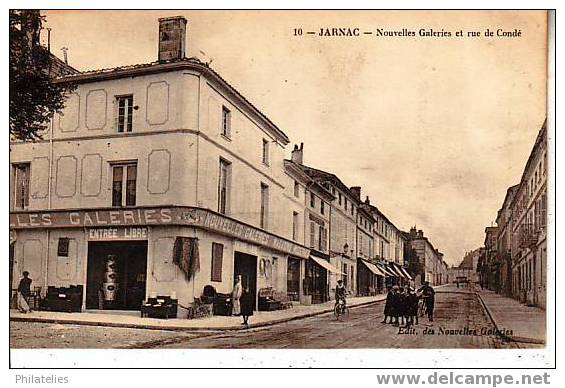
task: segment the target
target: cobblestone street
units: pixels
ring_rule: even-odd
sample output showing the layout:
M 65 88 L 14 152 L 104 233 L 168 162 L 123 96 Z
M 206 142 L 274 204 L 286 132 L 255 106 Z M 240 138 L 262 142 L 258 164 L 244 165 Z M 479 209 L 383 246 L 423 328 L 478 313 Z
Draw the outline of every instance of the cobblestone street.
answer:
M 438 292 L 436 296 L 436 312 L 433 324 L 422 318 L 414 333 L 401 335 L 398 327 L 381 323 L 383 303 L 351 309 L 350 314 L 339 322 L 331 313 L 261 328 L 232 332 L 209 331 L 189 332 L 177 332 L 161 330 L 151 330 L 20 322 L 11 322 L 11 347 L 16 348 L 234 348 L 417 348 L 516 348 L 524 345 L 505 341 L 493 334 L 481 334 L 481 332 L 490 332 L 495 328 L 486 315 L 476 295 L 469 293 L 447 292 Z M 464 334 L 475 329 L 479 335 Z M 461 334 L 452 334 L 456 331 L 466 331 Z M 451 334 L 441 334 L 442 330 Z

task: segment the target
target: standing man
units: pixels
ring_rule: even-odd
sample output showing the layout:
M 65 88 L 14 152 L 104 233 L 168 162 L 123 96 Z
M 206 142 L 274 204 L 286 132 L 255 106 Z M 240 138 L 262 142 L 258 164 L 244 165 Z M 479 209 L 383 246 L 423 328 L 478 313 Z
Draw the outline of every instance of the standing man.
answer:
M 232 315 L 236 316 L 240 315 L 241 312 L 240 307 L 240 299 L 242 295 L 243 290 L 241 282 L 241 275 L 237 275 L 236 278 L 236 282 L 232 291 Z
M 23 277 L 20 281 L 18 287 L 18 308 L 22 313 L 26 313 L 30 311 L 29 303 L 29 299 L 31 295 L 31 288 L 32 280 L 29 276 L 29 271 L 25 271 L 22 273 Z
M 429 322 L 433 322 L 433 312 L 435 301 L 435 293 L 434 289 L 430 286 L 428 281 L 425 281 L 423 286 L 419 290 L 426 305 L 427 314 Z

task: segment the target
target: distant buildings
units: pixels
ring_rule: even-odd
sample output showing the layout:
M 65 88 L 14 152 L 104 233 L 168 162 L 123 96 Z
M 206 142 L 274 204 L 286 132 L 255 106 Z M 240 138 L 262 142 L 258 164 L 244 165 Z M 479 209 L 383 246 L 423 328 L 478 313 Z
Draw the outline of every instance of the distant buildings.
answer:
M 437 249 L 433 245 L 425 235 L 422 230 L 417 230 L 416 227 L 412 227 L 409 233 L 404 234 L 407 240 L 405 257 L 409 257 L 410 262 L 409 266 L 413 272 L 416 284 L 420 284 L 424 281 L 428 281 L 432 285 L 439 285 L 449 283 L 448 267 L 443 258 L 443 254 Z
M 479 283 L 479 278 L 477 269 L 479 264 L 479 260 L 484 251 L 483 247 L 467 252 L 466 253 L 461 263 L 456 267 L 450 268 L 450 279 L 454 280 L 458 277 L 464 277 L 470 282 L 475 283 Z
M 484 285 L 491 289 L 519 300 L 524 303 L 546 308 L 547 278 L 547 184 L 548 178 L 547 155 L 547 123 L 544 121 L 523 171 L 519 184 L 509 187 L 496 219 L 497 226 L 485 228 L 485 246 L 479 265 L 479 272 Z

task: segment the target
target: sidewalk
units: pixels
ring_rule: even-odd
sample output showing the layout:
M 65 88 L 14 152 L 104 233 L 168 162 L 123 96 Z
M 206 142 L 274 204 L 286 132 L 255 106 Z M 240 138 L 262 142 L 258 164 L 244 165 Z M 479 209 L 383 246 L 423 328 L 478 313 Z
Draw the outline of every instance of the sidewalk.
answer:
M 267 326 L 326 313 L 333 312 L 334 301 L 308 306 L 297 304 L 290 309 L 267 312 L 255 311 L 248 327 L 241 325 L 242 317 L 213 316 L 208 318 L 196 319 L 164 319 L 142 318 L 138 315 L 111 314 L 107 312 L 101 313 L 91 311 L 79 313 L 66 313 L 43 311 L 36 311 L 24 314 L 16 310 L 10 310 L 10 321 L 17 321 L 102 326 L 136 328 L 162 330 L 198 331 L 215 330 L 237 330 Z M 350 308 L 372 304 L 385 299 L 387 295 L 384 294 L 372 297 L 356 297 L 347 299 Z
M 512 330 L 512 335 L 508 337 L 513 341 L 540 344 L 546 344 L 546 312 L 542 309 L 525 305 L 511 298 L 505 297 L 488 290 L 477 290 L 477 294 L 482 301 L 485 308 L 495 324 L 497 330 Z

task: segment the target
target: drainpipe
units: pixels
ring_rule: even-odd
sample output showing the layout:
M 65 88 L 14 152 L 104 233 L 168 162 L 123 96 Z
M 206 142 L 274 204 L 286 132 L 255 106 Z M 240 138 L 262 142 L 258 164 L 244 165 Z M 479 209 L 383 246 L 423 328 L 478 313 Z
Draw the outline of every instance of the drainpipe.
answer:
M 51 211 L 52 203 L 52 199 L 51 194 L 52 188 L 53 152 L 53 135 L 54 117 L 51 117 L 50 121 L 49 130 L 49 162 L 48 185 L 48 202 L 47 209 Z M 50 230 L 51 229 L 47 228 L 47 244 L 46 257 L 44 267 L 44 289 L 46 290 L 48 283 L 48 266 L 50 246 Z
M 53 154 L 53 116 L 50 120 L 49 144 L 49 162 L 48 183 L 48 205 L 46 209 L 51 210 L 51 196 L 52 176 Z

